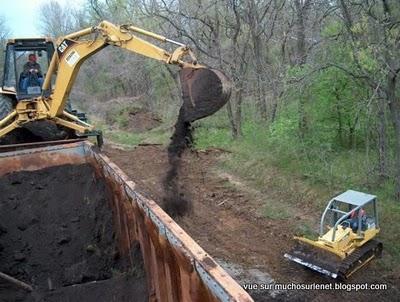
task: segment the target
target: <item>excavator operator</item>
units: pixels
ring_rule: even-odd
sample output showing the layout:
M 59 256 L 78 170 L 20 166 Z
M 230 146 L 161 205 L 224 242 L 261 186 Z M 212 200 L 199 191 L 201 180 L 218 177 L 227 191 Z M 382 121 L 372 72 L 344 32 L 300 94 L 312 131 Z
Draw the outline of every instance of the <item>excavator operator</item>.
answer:
M 20 88 L 21 90 L 26 91 L 29 85 L 30 86 L 42 86 L 43 82 L 43 76 L 41 72 L 41 68 L 39 63 L 37 63 L 37 59 L 36 55 L 32 53 L 33 54 L 29 54 L 28 58 L 28 62 L 24 63 L 24 68 L 22 74 L 21 73 Z

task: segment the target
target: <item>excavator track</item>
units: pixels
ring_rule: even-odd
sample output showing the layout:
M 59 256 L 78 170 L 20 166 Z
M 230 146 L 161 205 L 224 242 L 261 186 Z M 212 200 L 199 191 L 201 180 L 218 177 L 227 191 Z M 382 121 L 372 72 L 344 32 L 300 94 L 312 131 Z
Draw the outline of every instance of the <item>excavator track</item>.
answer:
M 356 250 L 346 258 L 342 260 L 337 256 L 331 253 L 306 244 L 299 242 L 295 248 L 290 253 L 286 253 L 284 257 L 290 260 L 320 273 L 339 280 L 345 280 L 358 270 L 375 258 L 380 257 L 383 246 L 381 242 L 375 240 L 371 240 Z

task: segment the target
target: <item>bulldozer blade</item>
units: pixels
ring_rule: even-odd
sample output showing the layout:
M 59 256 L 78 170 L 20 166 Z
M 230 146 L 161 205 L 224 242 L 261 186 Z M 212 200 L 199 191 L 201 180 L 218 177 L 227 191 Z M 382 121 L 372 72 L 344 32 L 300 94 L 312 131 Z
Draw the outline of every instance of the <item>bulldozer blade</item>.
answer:
M 373 259 L 380 256 L 382 252 L 382 243 L 375 240 L 371 240 L 362 246 L 356 249 L 349 255 L 346 258 L 342 259 L 332 253 L 304 243 L 298 242 L 296 247 L 291 252 L 284 255 L 285 258 L 302 265 L 308 268 L 335 279 L 345 280 L 368 263 Z
M 338 277 L 338 270 L 340 266 L 341 259 L 337 256 L 329 252 L 308 244 L 304 242 L 298 241 L 293 249 L 290 253 L 286 253 L 284 257 L 292 261 L 302 265 L 320 273 L 326 275 L 335 279 Z
M 332 272 L 314 263 L 308 262 L 303 259 L 297 257 L 289 254 L 285 252 L 284 257 L 292 261 L 302 265 L 320 273 L 326 275 L 335 279 L 339 276 L 338 275 L 336 272 Z
M 191 122 L 212 115 L 226 104 L 230 97 L 232 88 L 231 81 L 221 71 L 209 68 L 200 68 L 196 69 L 192 68 L 183 68 L 180 72 L 180 80 L 182 88 L 182 92 L 184 117 L 184 122 Z

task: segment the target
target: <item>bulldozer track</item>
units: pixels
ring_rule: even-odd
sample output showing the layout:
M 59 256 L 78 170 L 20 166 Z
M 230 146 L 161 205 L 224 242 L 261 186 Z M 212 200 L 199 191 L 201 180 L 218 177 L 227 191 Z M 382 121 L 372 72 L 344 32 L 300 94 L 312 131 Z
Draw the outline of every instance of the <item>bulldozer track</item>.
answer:
M 338 273 L 338 277 L 341 279 L 346 279 L 360 268 L 371 260 L 376 257 L 380 257 L 381 255 L 383 246 L 382 243 L 376 240 L 371 240 L 365 244 L 361 247 L 357 249 L 350 255 L 343 260 L 339 268 Z

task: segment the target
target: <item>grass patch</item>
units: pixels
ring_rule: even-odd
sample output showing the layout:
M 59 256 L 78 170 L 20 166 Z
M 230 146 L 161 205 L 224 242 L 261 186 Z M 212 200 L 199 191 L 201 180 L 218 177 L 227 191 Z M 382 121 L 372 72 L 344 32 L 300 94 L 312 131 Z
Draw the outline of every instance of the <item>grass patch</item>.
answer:
M 137 145 L 142 142 L 142 139 L 140 135 L 123 131 L 109 131 L 111 132 L 107 132 L 104 134 L 108 136 L 106 137 L 116 143 L 130 146 L 134 146 Z
M 125 145 L 129 147 L 133 147 L 142 144 L 158 144 L 165 145 L 169 142 L 169 138 L 171 135 L 171 129 L 161 126 L 145 132 L 140 133 L 136 133 L 125 130 L 123 130 L 118 127 L 111 127 L 107 125 L 104 122 L 96 120 L 95 123 L 96 128 L 102 131 L 105 139 L 114 143 Z
M 277 220 L 283 220 L 287 219 L 291 217 L 291 215 L 288 211 L 284 206 L 279 206 L 275 204 L 269 203 L 265 203 L 263 207 L 263 215 L 266 217 L 270 219 Z

